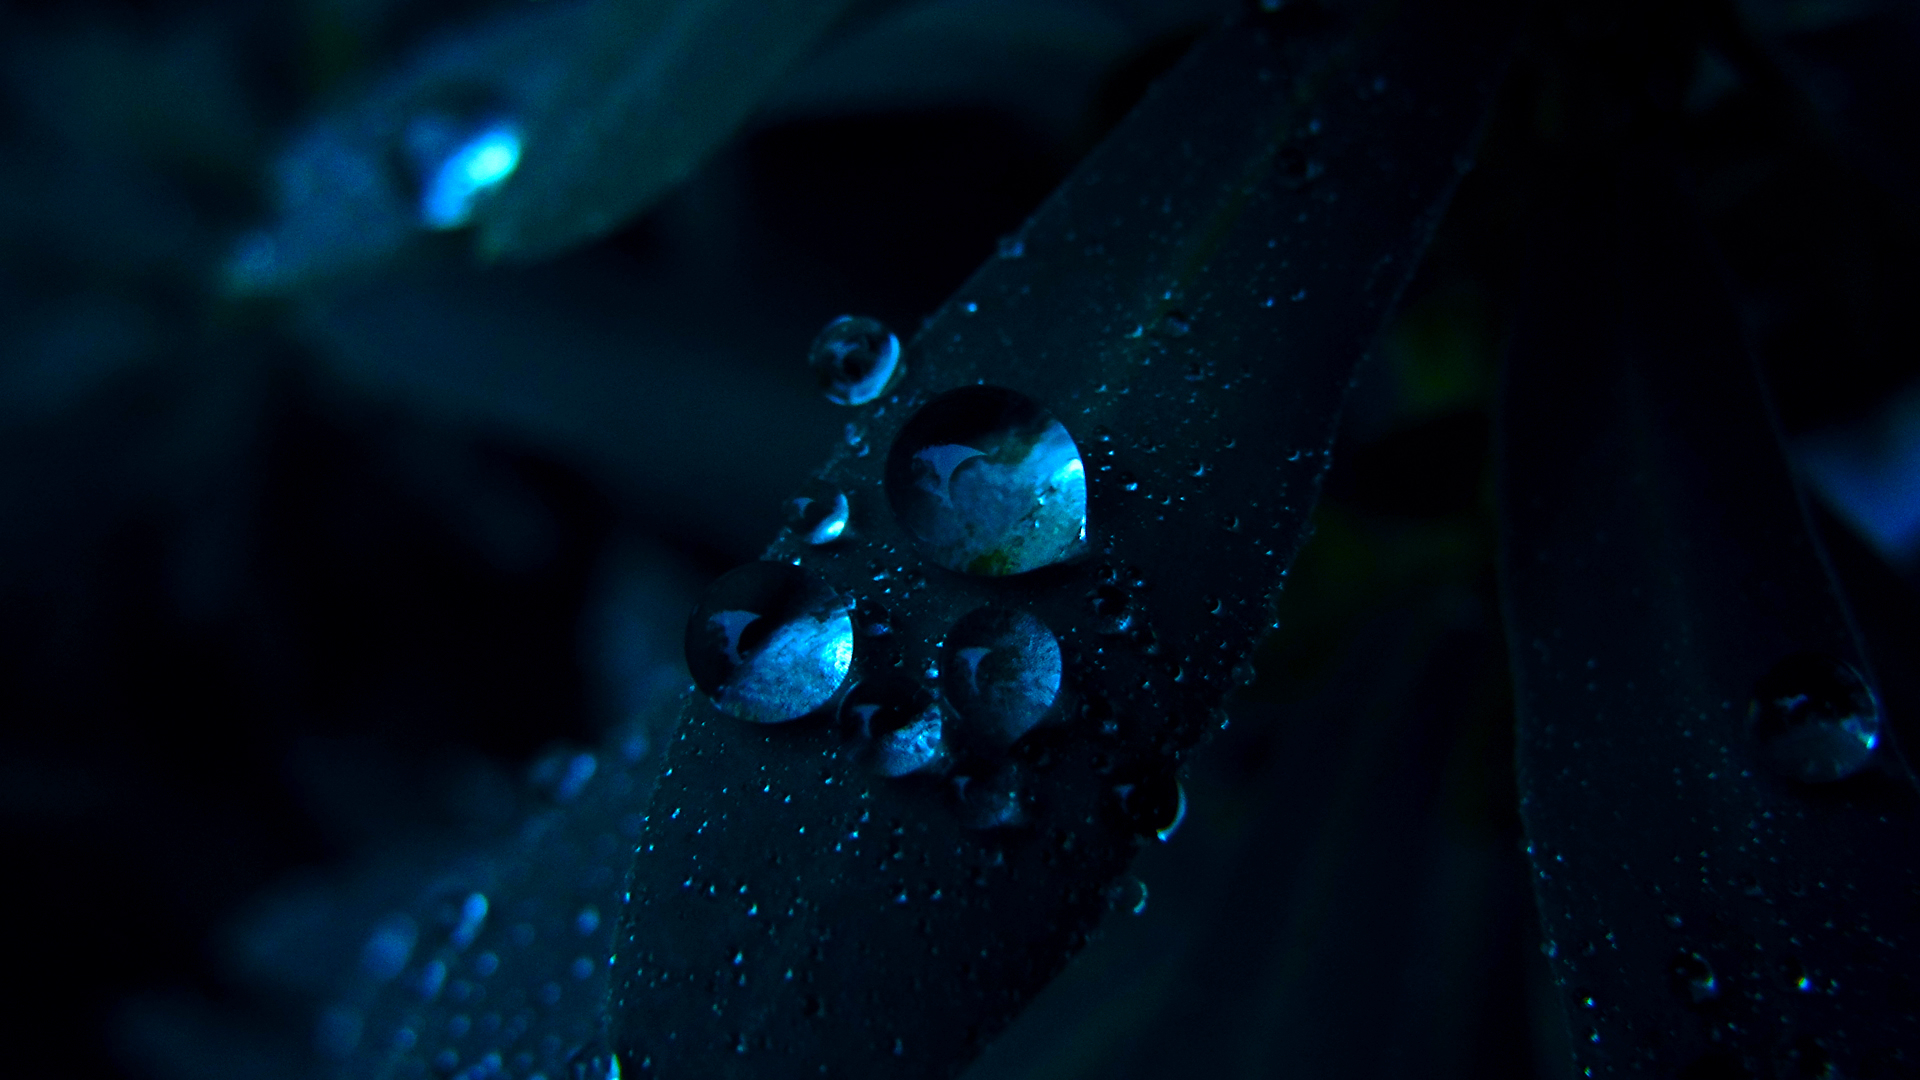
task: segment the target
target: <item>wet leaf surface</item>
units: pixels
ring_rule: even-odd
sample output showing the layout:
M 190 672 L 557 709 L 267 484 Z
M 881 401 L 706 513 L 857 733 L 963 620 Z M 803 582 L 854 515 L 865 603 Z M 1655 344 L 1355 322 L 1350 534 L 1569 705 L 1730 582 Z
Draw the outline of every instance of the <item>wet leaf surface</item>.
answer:
M 1519 782 L 1548 953 L 1568 1009 L 1576 1063 L 1597 1073 L 1642 1069 L 1681 1075 L 1848 1075 L 1912 1068 L 1914 996 L 1903 957 L 1913 946 L 1914 868 L 1900 856 L 1917 842 L 1912 776 L 1884 730 L 1863 770 L 1835 781 L 1829 768 L 1783 768 L 1766 741 L 1770 710 L 1818 704 L 1837 670 L 1871 678 L 1872 667 L 1801 507 L 1727 293 L 1666 161 L 1647 150 L 1603 167 L 1588 160 L 1555 173 L 1537 242 L 1532 298 L 1513 345 L 1503 407 L 1504 583 L 1520 721 Z
M 965 756 L 946 778 L 885 779 L 860 768 L 858 747 L 825 720 L 753 731 L 697 700 L 684 716 L 641 843 L 615 961 L 615 1042 L 626 1068 L 667 1075 L 953 1074 L 1080 948 L 1142 839 L 1131 793 L 1166 781 L 1214 725 L 1234 670 L 1271 620 L 1264 602 L 1302 541 L 1347 386 L 1461 172 L 1502 65 L 1505 21 L 1478 11 L 1380 7 L 1326 12 L 1310 24 L 1252 19 L 1205 41 L 909 344 L 902 384 L 853 420 L 821 480 L 848 494 L 853 541 L 817 549 L 787 534 L 766 557 L 799 561 L 857 601 L 855 680 L 895 667 L 931 681 L 948 627 L 986 604 L 1026 612 L 1058 635 L 1068 680 L 1057 713 L 1003 756 Z M 1087 547 L 1060 564 L 1005 578 L 954 573 L 928 562 L 888 507 L 880 475 L 896 432 L 939 392 L 977 382 L 1017 389 L 1057 415 L 1076 443 L 1088 482 Z M 1126 595 L 1134 614 L 1121 634 L 1091 604 L 1103 584 Z M 1420 46 L 1440 27 L 1457 46 L 1442 56 Z

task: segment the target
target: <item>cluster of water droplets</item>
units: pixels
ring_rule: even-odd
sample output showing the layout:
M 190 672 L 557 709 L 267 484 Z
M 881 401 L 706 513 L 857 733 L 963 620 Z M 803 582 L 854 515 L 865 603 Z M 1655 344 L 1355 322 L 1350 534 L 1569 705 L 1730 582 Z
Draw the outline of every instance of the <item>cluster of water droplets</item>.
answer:
M 724 713 L 762 724 L 833 715 L 861 765 L 883 778 L 944 777 L 963 822 L 980 829 L 1018 825 L 1028 821 L 1024 768 L 1005 753 L 1032 730 L 1065 714 L 1063 650 L 1053 630 L 1031 613 L 997 604 L 977 608 L 955 621 L 940 642 L 937 664 L 913 673 L 894 665 L 888 614 L 866 600 L 838 595 L 820 577 L 798 565 L 760 561 L 737 569 L 715 581 L 687 624 L 687 662 L 697 685 Z M 1073 558 L 1087 546 L 1087 480 L 1079 449 L 1063 424 L 1035 401 L 1011 389 L 976 384 L 928 400 L 908 419 L 888 451 L 883 484 L 888 505 L 927 561 L 951 571 L 989 577 L 1023 574 Z M 876 320 L 846 315 L 829 322 L 809 351 L 809 362 L 829 400 L 859 406 L 879 398 L 905 371 L 897 337 Z M 790 502 L 787 523 L 793 536 L 810 546 L 829 545 L 849 534 L 853 509 L 848 492 L 822 487 Z

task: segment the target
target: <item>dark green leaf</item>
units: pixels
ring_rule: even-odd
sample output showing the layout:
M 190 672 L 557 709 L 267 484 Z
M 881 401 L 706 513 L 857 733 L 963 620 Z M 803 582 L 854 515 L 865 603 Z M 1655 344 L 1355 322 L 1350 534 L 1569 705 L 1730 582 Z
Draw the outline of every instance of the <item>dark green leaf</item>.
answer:
M 1240 24 L 1203 43 L 914 339 L 898 392 L 860 414 L 821 477 L 851 499 L 853 542 L 817 549 L 784 535 L 767 558 L 798 561 L 859 601 L 862 623 L 885 620 L 887 648 L 862 637 L 854 678 L 897 665 L 917 677 L 939 662 L 941 639 L 966 612 L 987 603 L 1034 614 L 1060 637 L 1074 709 L 1015 748 L 1010 761 L 961 763 L 973 785 L 1015 775 L 1029 825 L 970 832 L 956 783 L 874 777 L 828 722 L 749 726 L 698 701 L 686 712 L 640 848 L 616 959 L 615 1038 L 626 1068 L 664 1076 L 949 1075 L 959 1070 L 1082 945 L 1151 821 L 1128 815 L 1122 784 L 1173 794 L 1173 771 L 1210 729 L 1236 668 L 1271 620 L 1263 601 L 1300 545 L 1348 383 L 1454 185 L 1499 72 L 1505 20 L 1474 5 L 1404 9 L 1384 3 Z M 885 503 L 882 463 L 902 426 L 937 393 L 978 383 L 1008 386 L 1048 406 L 1076 438 L 1089 480 L 1089 554 L 1077 561 L 1003 579 L 952 574 L 924 559 Z M 1100 634 L 1101 587 L 1119 591 L 1135 616 L 1131 633 Z
M 1664 1075 L 1860 1075 L 1904 1061 L 1918 1043 L 1907 955 L 1914 947 L 1916 799 L 1909 773 L 1886 735 L 1864 772 L 1836 783 L 1806 783 L 1782 773 L 1761 742 L 1749 704 L 1812 653 L 1872 675 L 1793 485 L 1717 265 L 1662 161 L 1642 155 L 1548 174 L 1553 198 L 1539 236 L 1531 305 L 1514 343 L 1503 410 L 1504 578 L 1520 720 L 1519 782 L 1547 945 L 1571 1020 L 1576 1062 L 1596 1073 L 1640 1068 Z
M 229 263 L 229 285 L 242 293 L 272 292 L 383 262 L 405 249 L 422 230 L 421 197 L 419 124 L 510 123 L 518 140 L 518 162 L 504 182 L 475 200 L 470 214 L 482 258 L 533 258 L 578 244 L 625 223 L 686 177 L 739 126 L 772 86 L 844 11 L 849 0 L 585 0 L 502 17 L 425 50 L 402 71 L 345 111 L 323 118 L 294 142 L 277 163 L 279 220 L 270 231 L 250 239 Z

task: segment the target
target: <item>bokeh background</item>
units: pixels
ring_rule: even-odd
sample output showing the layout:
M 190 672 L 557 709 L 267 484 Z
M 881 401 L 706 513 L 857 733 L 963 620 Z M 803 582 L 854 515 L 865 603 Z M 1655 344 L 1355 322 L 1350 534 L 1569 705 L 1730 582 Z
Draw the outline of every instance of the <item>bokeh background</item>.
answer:
M 8 1074 L 122 1077 L 320 1076 L 366 1069 L 382 949 L 460 911 L 481 878 L 539 892 L 529 822 L 586 837 L 574 858 L 614 889 L 624 848 L 594 845 L 639 811 L 685 674 L 678 647 L 684 618 L 704 581 L 758 554 L 848 418 L 817 392 L 803 360 L 813 333 L 843 311 L 876 315 L 907 334 L 983 261 L 1195 38 L 1239 8 L 1228 0 L 866 0 L 845 6 L 682 180 L 586 240 L 535 258 L 482 261 L 468 232 L 420 233 L 370 253 L 321 228 L 319 269 L 249 286 L 235 271 L 260 234 L 310 210 L 285 195 L 287 165 L 331 117 L 362 115 L 470 39 L 512 38 L 563 0 L 84 0 L 0 4 L 0 865 L 5 865 Z M 1920 550 L 1919 172 L 1905 123 L 1920 33 L 1900 4 L 1690 2 L 1623 28 L 1579 4 L 1541 4 L 1524 32 L 1478 161 L 1352 400 L 1320 514 L 1231 723 L 1186 777 L 1193 813 L 1173 841 L 1144 853 L 1097 943 L 974 1068 L 975 1077 L 1565 1075 L 1566 1035 L 1540 955 L 1513 793 L 1511 700 L 1493 573 L 1490 413 L 1525 229 L 1529 154 L 1568 133 L 1568 56 L 1598 50 L 1626 81 L 1669 68 L 1687 77 L 1655 90 L 1686 137 L 1687 168 L 1842 574 L 1909 630 Z M 578 796 L 595 769 L 622 794 Z

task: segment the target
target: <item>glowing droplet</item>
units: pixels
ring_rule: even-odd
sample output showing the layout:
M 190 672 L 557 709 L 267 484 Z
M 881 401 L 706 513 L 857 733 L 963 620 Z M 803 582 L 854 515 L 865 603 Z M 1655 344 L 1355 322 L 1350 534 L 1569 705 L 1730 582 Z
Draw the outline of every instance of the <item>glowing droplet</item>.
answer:
M 829 322 L 816 338 L 810 349 L 808 359 L 825 397 L 838 404 L 856 406 L 865 404 L 881 396 L 904 371 L 898 339 L 883 323 L 867 317 L 844 315 Z
M 1862 677 L 1846 663 L 1822 654 L 1803 653 L 1791 656 L 1775 665 L 1756 685 L 1748 716 L 1769 767 L 1785 778 L 1806 783 L 1828 782 L 1848 777 L 1867 765 L 1880 740 L 1881 718 L 1877 697 Z
M 1067 430 L 1036 402 L 1016 392 L 993 386 L 970 386 L 948 392 L 928 403 L 904 426 L 890 450 L 884 475 L 890 506 L 933 562 L 953 570 L 992 576 L 1020 574 L 1062 561 L 1085 544 L 1087 482 L 1080 454 Z
M 760 724 L 789 721 L 826 707 L 845 680 L 852 665 L 853 631 L 849 603 L 813 574 L 787 563 L 755 562 L 735 569 L 713 583 L 687 623 L 686 660 L 696 683 L 725 713 Z
M 850 517 L 850 505 L 845 494 L 835 490 L 821 490 L 789 501 L 788 523 L 797 535 L 813 546 L 825 545 L 840 539 L 846 534 Z
M 448 230 L 468 225 L 481 198 L 504 183 L 516 170 L 521 160 L 522 138 L 517 125 L 496 115 L 462 118 L 446 112 L 433 111 L 418 115 L 405 129 L 405 149 L 418 171 L 420 192 L 418 210 L 422 224 L 429 229 Z

